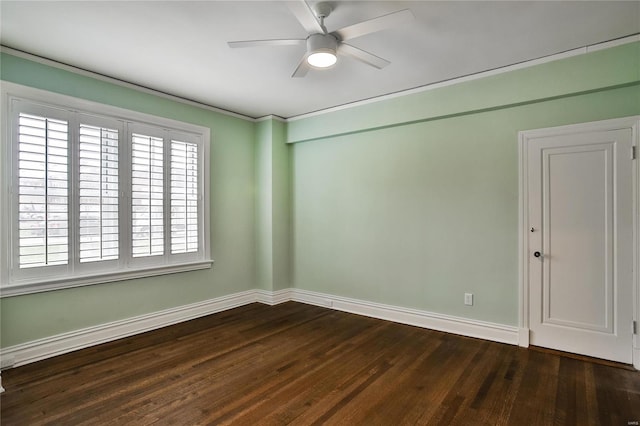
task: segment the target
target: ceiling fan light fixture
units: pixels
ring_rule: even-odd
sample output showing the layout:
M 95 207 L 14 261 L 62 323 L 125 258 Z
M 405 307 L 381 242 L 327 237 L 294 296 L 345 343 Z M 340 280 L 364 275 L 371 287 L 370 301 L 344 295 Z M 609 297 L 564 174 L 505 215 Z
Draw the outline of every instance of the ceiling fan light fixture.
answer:
M 332 34 L 312 34 L 307 39 L 307 63 L 311 66 L 317 68 L 329 68 L 337 62 L 337 57 L 336 53 L 337 47 L 337 40 Z
M 353 58 L 374 68 L 381 69 L 390 64 L 390 62 L 373 54 L 346 43 L 348 40 L 405 23 L 415 18 L 411 10 L 405 9 L 360 22 L 329 32 L 324 24 L 325 19 L 332 13 L 335 2 L 316 1 L 312 7 L 305 0 L 293 0 L 286 4 L 309 35 L 306 39 L 274 39 L 231 41 L 227 44 L 233 48 L 264 46 L 275 46 L 302 45 L 306 43 L 306 50 L 291 77 L 295 78 L 304 77 L 310 69 L 324 70 L 330 68 L 337 63 L 337 54 Z
M 337 61 L 337 57 L 335 52 L 327 51 L 317 51 L 310 54 L 307 58 L 307 63 L 312 66 L 318 68 L 327 68 L 333 66 Z

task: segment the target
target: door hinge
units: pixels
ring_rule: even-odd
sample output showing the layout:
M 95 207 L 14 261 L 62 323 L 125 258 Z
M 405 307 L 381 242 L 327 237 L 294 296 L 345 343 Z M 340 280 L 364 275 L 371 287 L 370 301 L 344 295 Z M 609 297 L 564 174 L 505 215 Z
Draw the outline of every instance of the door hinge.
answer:
M 636 146 L 632 146 L 631 149 L 631 160 L 636 159 Z
M 632 321 L 632 334 L 637 334 L 638 332 L 637 326 L 637 322 L 636 321 Z

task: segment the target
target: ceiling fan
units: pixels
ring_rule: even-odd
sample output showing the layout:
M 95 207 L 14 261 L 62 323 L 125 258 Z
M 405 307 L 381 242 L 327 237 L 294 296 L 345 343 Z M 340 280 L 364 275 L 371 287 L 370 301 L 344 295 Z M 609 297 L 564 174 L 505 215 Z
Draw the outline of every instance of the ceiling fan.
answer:
M 401 10 L 348 26 L 329 33 L 324 25 L 324 21 L 330 14 L 332 10 L 331 4 L 326 2 L 320 2 L 311 7 L 303 0 L 287 1 L 288 7 L 309 34 L 306 39 L 279 39 L 232 41 L 227 44 L 232 48 L 243 48 L 248 47 L 271 46 L 306 45 L 306 52 L 291 77 L 304 77 L 311 68 L 321 69 L 330 67 L 337 62 L 337 55 L 349 56 L 375 68 L 381 69 L 387 66 L 390 62 L 373 54 L 346 43 L 345 41 L 407 22 L 415 18 L 410 9 Z

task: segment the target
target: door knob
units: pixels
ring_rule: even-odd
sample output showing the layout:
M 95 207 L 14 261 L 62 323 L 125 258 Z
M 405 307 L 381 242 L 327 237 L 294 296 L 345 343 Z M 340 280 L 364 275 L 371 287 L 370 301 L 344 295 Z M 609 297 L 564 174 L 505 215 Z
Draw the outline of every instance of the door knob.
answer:
M 541 257 L 541 253 L 539 251 L 535 251 L 534 254 L 535 257 Z

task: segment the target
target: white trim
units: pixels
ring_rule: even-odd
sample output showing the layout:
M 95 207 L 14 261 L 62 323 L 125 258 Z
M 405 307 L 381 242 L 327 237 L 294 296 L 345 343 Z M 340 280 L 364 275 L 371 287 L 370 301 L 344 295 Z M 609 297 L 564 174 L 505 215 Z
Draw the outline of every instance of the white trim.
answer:
M 103 324 L 11 346 L 0 350 L 1 368 L 15 367 L 81 349 L 186 321 L 252 303 L 257 301 L 254 289 L 246 291 L 191 304 Z
M 289 301 L 294 301 L 404 324 L 502 343 L 528 347 L 528 329 L 396 306 L 377 303 L 294 288 L 272 291 L 259 289 L 246 291 L 134 317 L 86 328 L 0 349 L 0 367 L 5 368 L 16 367 L 66 353 L 171 325 L 256 302 L 275 305 Z M 640 349 L 636 348 L 634 352 L 634 367 L 640 370 Z
M 91 78 L 149 94 L 184 104 L 204 109 L 225 115 L 249 121 L 255 121 L 255 118 L 242 114 L 227 110 L 207 104 L 174 95 L 125 81 L 95 72 L 59 62 L 40 56 L 8 47 L 0 45 L 0 52 L 9 54 L 17 57 L 48 66 L 60 69 Z
M 177 96 L 80 68 L 26 52 L 0 45 L 1 52 L 42 64 L 114 84 L 174 101 L 249 121 L 256 122 L 271 119 L 286 122 L 295 121 L 342 110 L 408 95 L 414 94 L 475 80 L 512 71 L 572 57 L 600 50 L 640 41 L 640 33 L 629 36 L 590 45 L 518 63 L 429 84 L 422 86 L 352 102 L 307 113 L 286 117 L 281 117 L 273 115 L 254 117 Z
M 276 115 L 270 114 L 272 115 L 268 115 L 264 116 L 254 119 L 255 122 L 260 122 L 264 121 L 273 120 L 285 123 L 287 120 L 284 118 Z
M 36 104 L 40 104 L 59 108 L 63 110 L 74 111 L 81 110 L 81 113 L 90 115 L 94 114 L 128 122 L 138 122 L 152 126 L 161 126 L 191 134 L 203 133 L 210 140 L 211 128 L 202 125 L 191 123 L 128 109 L 55 92 L 23 85 L 0 79 L 0 90 L 6 98 L 3 102 L 3 107 L 7 108 L 6 101 L 11 97 L 23 98 Z
M 282 303 L 293 300 L 293 293 L 294 289 L 286 289 L 275 291 L 271 291 L 260 289 L 254 290 L 256 297 L 256 302 L 262 303 L 273 306 Z
M 519 326 L 521 330 L 528 330 L 530 314 L 529 310 L 528 253 L 529 224 L 528 213 L 528 173 L 527 169 L 528 159 L 527 147 L 528 141 L 535 138 L 573 134 L 628 129 L 632 129 L 632 145 L 638 150 L 640 146 L 640 115 L 627 117 L 562 126 L 540 129 L 520 131 L 518 135 L 519 151 L 519 222 L 518 226 L 519 246 L 518 262 L 519 266 Z M 633 318 L 636 322 L 640 321 L 640 186 L 640 171 L 639 160 L 637 156 L 633 163 L 633 233 L 634 237 L 633 246 Z M 632 350 L 634 367 L 640 370 L 640 336 L 636 333 L 633 337 Z
M 389 305 L 298 289 L 291 289 L 292 295 L 292 300 L 305 303 L 326 307 L 337 310 L 419 327 L 498 342 L 516 345 L 519 340 L 517 327 L 476 320 L 420 310 Z
M 640 41 L 640 34 L 635 34 L 637 35 L 633 35 L 626 37 L 622 38 L 600 43 L 586 47 L 587 51 L 586 53 L 590 53 L 596 51 L 610 48 L 634 42 Z
M 528 347 L 530 342 L 530 330 L 527 328 L 518 328 L 518 346 L 523 347 Z
M 414 88 L 378 96 L 316 111 L 293 116 L 286 119 L 287 122 L 290 122 L 365 105 L 408 95 L 420 93 L 453 85 L 530 67 L 542 64 L 572 57 L 612 47 L 635 42 L 640 40 L 640 35 L 633 35 L 627 37 L 586 46 L 530 60 L 489 70 L 437 82 Z
M 633 336 L 633 345 L 632 358 L 634 367 L 640 371 L 640 160 L 638 151 L 640 150 L 640 116 L 636 116 L 637 121 L 632 128 L 632 135 L 635 158 L 633 162 L 633 172 L 634 176 L 633 183 L 633 206 L 634 210 L 633 221 L 634 232 L 633 251 L 633 280 L 635 284 L 634 289 L 634 317 L 635 333 Z
M 528 166 L 523 133 L 519 133 L 518 154 L 519 163 L 518 166 L 518 175 L 519 183 L 518 200 L 519 205 L 518 216 L 518 264 L 519 274 L 518 279 L 519 309 L 518 322 L 521 329 L 529 329 L 529 305 L 528 278 L 529 274 L 528 269 L 528 234 L 522 231 L 528 229 L 528 197 L 524 197 L 527 193 L 528 177 Z
M 573 134 L 618 130 L 627 129 L 633 129 L 640 121 L 640 115 L 632 116 L 597 121 L 560 126 L 540 129 L 524 130 L 519 132 L 520 139 L 526 138 L 526 140 L 535 138 Z
M 16 367 L 66 353 L 208 315 L 252 303 L 258 302 L 273 305 L 291 301 L 326 307 L 337 310 L 425 328 L 504 343 L 518 344 L 518 327 L 509 326 L 412 309 L 331 295 L 293 288 L 275 291 L 259 290 L 250 290 L 182 306 L 64 333 L 0 349 L 0 367 L 5 368 Z
M 55 280 L 51 280 L 44 282 L 38 281 L 31 283 L 10 285 L 0 288 L 0 297 L 8 297 L 49 291 L 64 288 L 70 288 L 121 281 L 184 272 L 192 271 L 211 268 L 214 260 L 205 260 L 194 262 L 187 262 L 179 264 L 164 265 L 141 269 L 139 268 L 128 271 L 118 271 L 108 272 L 101 274 L 93 274 L 85 276 L 63 277 Z
M 0 138 L 0 204 L 4 207 L 0 209 L 0 287 L 6 278 L 6 271 L 8 271 L 12 260 L 4 242 L 8 240 L 10 234 L 10 219 L 12 216 L 9 208 L 3 206 L 12 206 L 12 194 L 8 191 L 2 189 L 5 188 L 12 188 L 13 182 L 9 172 L 13 169 L 12 148 L 10 143 L 5 143 L 1 141 L 10 141 L 12 136 L 12 131 L 9 126 L 2 124 L 2 128 Z M 0 81 L 0 123 L 8 123 L 10 115 L 7 101 L 4 97 L 4 82 Z

